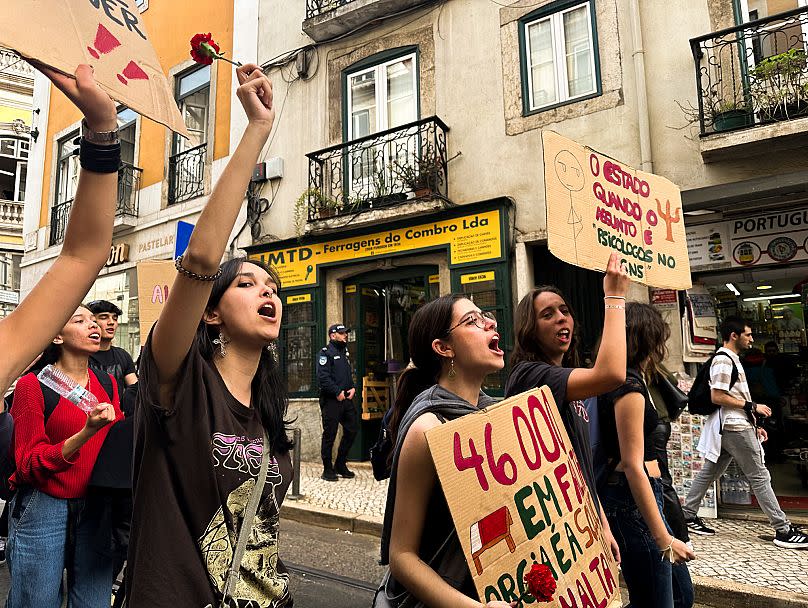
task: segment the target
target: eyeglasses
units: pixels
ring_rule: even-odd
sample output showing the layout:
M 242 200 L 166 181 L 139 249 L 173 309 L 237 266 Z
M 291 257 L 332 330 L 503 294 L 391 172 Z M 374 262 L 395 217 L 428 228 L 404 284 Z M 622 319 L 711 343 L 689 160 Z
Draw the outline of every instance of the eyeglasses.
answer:
M 485 330 L 489 325 L 493 325 L 495 330 L 497 326 L 497 321 L 493 312 L 487 311 L 478 312 L 477 310 L 469 313 L 457 324 L 449 329 L 446 333 L 447 336 L 454 330 L 463 325 L 473 324 L 479 328 Z

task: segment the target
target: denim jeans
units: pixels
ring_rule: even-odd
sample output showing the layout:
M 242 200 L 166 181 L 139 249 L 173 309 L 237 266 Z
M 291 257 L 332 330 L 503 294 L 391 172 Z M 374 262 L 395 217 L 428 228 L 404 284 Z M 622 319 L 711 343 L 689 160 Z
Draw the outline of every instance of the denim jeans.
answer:
M 663 557 L 633 498 L 625 475 L 615 473 L 599 495 L 603 508 L 621 552 L 621 570 L 629 591 L 629 607 L 634 608 L 691 608 L 694 599 L 692 583 L 686 564 L 673 565 Z M 661 517 L 662 515 L 662 485 L 658 479 L 649 478 Z
M 68 608 L 106 608 L 110 607 L 112 580 L 112 561 L 108 547 L 98 546 L 98 522 L 93 504 L 79 501 L 78 517 L 75 529 L 75 543 L 72 551 L 68 546 L 68 500 L 53 497 L 32 488 L 20 488 L 10 503 L 9 534 L 7 545 L 7 556 L 11 582 L 6 608 L 60 608 L 62 604 L 62 574 L 68 568 Z

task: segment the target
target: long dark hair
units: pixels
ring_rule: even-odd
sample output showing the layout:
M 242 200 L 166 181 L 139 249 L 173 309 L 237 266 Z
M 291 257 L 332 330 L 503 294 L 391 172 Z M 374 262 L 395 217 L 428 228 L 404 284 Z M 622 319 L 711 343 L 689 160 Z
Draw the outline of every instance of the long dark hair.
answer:
M 267 349 L 261 349 L 260 361 L 251 385 L 252 401 L 273 448 L 276 452 L 285 453 L 291 448 L 292 443 L 287 434 L 287 427 L 292 421 L 286 420 L 288 405 L 288 398 L 285 384 L 280 369 L 280 365 Z M 213 283 L 212 290 L 205 309 L 209 311 L 215 308 L 230 285 L 237 276 L 244 263 L 251 263 L 261 268 L 268 273 L 280 290 L 280 280 L 275 270 L 258 260 L 239 257 L 227 261 L 221 265 L 222 274 Z M 200 353 L 206 360 L 213 361 L 218 348 L 212 341 L 218 337 L 218 329 L 201 320 L 197 329 L 195 340 Z
M 626 307 L 627 367 L 638 369 L 648 359 L 647 373 L 653 377 L 666 354 L 666 342 L 670 335 L 670 328 L 656 308 L 648 304 L 633 302 L 627 302 Z
M 541 293 L 549 292 L 558 295 L 564 302 L 574 323 L 569 347 L 562 360 L 562 367 L 580 367 L 578 348 L 578 329 L 574 311 L 563 294 L 557 287 L 550 285 L 542 285 L 533 288 L 528 294 L 521 299 L 516 308 L 514 322 L 515 344 L 510 361 L 511 369 L 522 361 L 537 362 L 542 362 L 553 365 L 552 361 L 540 343 L 537 337 L 537 319 L 534 302 Z
M 455 294 L 447 294 L 427 303 L 414 314 L 409 327 L 408 336 L 409 351 L 412 365 L 404 370 L 398 380 L 396 398 L 388 425 L 388 431 L 395 446 L 401 421 L 417 395 L 437 383 L 446 358 L 440 357 L 432 348 L 432 342 L 436 339 L 445 338 L 451 326 L 454 303 L 466 296 Z

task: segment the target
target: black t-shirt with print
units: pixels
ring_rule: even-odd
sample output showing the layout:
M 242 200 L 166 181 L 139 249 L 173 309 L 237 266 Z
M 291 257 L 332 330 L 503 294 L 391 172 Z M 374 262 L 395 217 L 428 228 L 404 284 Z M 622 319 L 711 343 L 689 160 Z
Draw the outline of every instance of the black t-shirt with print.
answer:
M 126 387 L 124 379 L 127 375 L 136 371 L 133 360 L 127 351 L 119 347 L 111 346 L 109 350 L 103 351 L 100 350 L 90 356 L 90 367 L 95 370 L 99 370 L 107 373 L 113 376 L 118 384 L 118 394 L 122 396 Z
M 583 401 L 577 400 L 570 402 L 566 400 L 568 378 L 574 368 L 565 368 L 541 362 L 521 362 L 513 368 L 506 384 L 505 398 L 545 385 L 549 388 L 558 407 L 567 432 L 570 437 L 574 451 L 579 460 L 586 483 L 593 498 L 597 496 L 589 427 L 589 417 Z M 599 500 L 594 503 L 599 506 Z
M 134 509 L 127 569 L 127 596 L 130 607 L 164 608 L 218 606 L 246 504 L 259 473 L 262 453 L 262 429 L 256 410 L 244 406 L 231 395 L 213 363 L 206 361 L 193 346 L 178 372 L 173 403 L 161 403 L 150 337 L 141 362 L 136 421 L 134 465 Z M 289 452 L 272 456 L 264 490 L 241 567 L 241 576 L 234 595 L 237 608 L 274 608 L 291 606 L 288 575 L 278 556 L 280 506 L 293 474 Z

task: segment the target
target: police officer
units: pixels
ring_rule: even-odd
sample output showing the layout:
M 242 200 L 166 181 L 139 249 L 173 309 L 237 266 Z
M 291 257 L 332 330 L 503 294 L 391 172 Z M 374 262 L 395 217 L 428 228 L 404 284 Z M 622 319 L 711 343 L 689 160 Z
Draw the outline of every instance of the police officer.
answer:
M 318 362 L 318 378 L 320 389 L 320 403 L 323 427 L 321 454 L 324 468 L 322 479 L 329 481 L 337 481 L 339 476 L 346 478 L 352 478 L 356 475 L 347 468 L 346 458 L 357 432 L 357 420 L 353 399 L 355 392 L 350 361 L 348 357 L 347 344 L 348 329 L 340 322 L 329 327 L 329 344 L 320 350 Z M 343 425 L 343 434 L 337 452 L 336 460 L 332 467 L 332 454 L 333 446 L 339 424 Z

